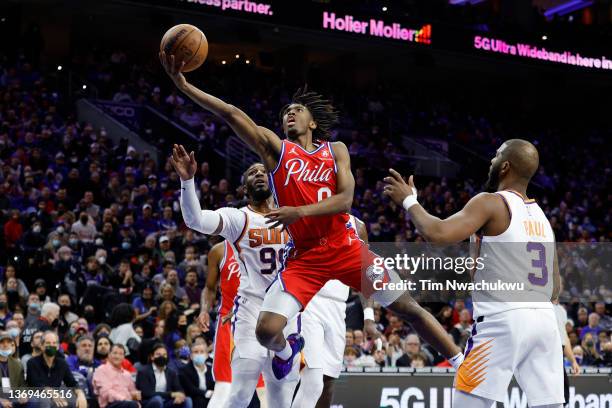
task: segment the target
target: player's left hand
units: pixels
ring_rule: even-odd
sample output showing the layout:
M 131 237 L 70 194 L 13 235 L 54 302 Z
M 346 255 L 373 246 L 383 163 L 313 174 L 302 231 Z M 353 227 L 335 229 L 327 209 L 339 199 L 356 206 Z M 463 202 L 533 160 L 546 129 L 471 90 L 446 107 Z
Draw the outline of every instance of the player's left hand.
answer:
M 367 338 L 374 340 L 379 339 L 377 338 L 382 338 L 382 334 L 377 330 L 375 321 L 367 320 L 364 323 L 363 330 Z
M 580 366 L 575 360 L 574 361 L 572 364 L 571 371 L 572 375 L 579 375 L 581 371 Z
M 271 228 L 275 228 L 279 226 L 283 226 L 283 231 L 289 225 L 295 222 L 302 217 L 298 207 L 285 206 L 273 210 L 269 212 L 266 216 L 267 219 L 266 224 L 273 224 L 268 226 Z
M 390 175 L 383 179 L 387 184 L 384 188 L 383 194 L 391 198 L 397 205 L 402 205 L 405 198 L 410 195 L 416 194 L 416 189 L 413 182 L 413 176 L 411 175 L 407 184 L 402 176 L 398 172 L 393 169 L 389 169 Z

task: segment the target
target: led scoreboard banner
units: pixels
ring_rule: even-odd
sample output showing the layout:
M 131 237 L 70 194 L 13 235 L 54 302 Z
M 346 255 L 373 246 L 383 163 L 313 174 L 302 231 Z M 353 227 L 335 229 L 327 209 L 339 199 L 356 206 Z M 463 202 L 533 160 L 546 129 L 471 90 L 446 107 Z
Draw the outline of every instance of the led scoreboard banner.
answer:
M 379 44 L 400 47 L 424 47 L 428 49 L 461 52 L 468 56 L 488 55 L 494 58 L 504 58 L 545 65 L 574 67 L 586 70 L 603 72 L 612 70 L 612 55 L 607 56 L 592 50 L 587 52 L 547 41 L 545 48 L 539 39 L 532 38 L 525 41 L 518 39 L 511 40 L 488 32 L 484 33 L 460 26 L 452 26 L 447 23 L 409 20 L 392 11 L 368 14 L 359 4 L 354 7 L 339 7 L 307 1 L 249 0 L 113 0 L 117 3 L 158 6 L 205 15 L 224 16 L 253 23 L 262 23 L 299 29 L 344 39 L 360 41 L 355 46 L 364 45 L 363 40 L 379 41 Z

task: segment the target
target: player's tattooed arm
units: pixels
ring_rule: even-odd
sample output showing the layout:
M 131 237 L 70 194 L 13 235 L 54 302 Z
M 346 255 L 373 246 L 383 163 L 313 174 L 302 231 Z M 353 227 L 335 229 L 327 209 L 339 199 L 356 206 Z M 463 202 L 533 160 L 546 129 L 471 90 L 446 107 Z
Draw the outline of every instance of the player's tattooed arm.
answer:
M 219 276 L 219 265 L 223 255 L 225 242 L 221 242 L 212 247 L 208 254 L 208 267 L 206 283 L 205 287 L 201 295 L 201 303 L 200 314 L 198 318 L 198 322 L 202 330 L 206 332 L 210 329 L 210 318 L 209 311 L 216 301 L 217 288 L 217 284 Z
M 238 108 L 212 95 L 205 92 L 187 81 L 185 77 L 181 72 L 182 66 L 176 64 L 173 55 L 167 55 L 162 51 L 159 55 L 160 60 L 166 72 L 178 88 L 194 102 L 204 109 L 209 111 L 225 121 L 244 142 L 254 151 L 260 155 L 267 168 L 274 168 L 280 154 L 282 143 L 279 137 L 273 132 L 265 127 L 259 126 L 244 112 Z
M 498 224 L 503 224 L 508 211 L 501 197 L 497 194 L 481 193 L 471 199 L 462 210 L 443 220 L 430 214 L 420 204 L 412 205 L 408 211 L 412 221 L 419 232 L 427 241 L 437 243 L 456 243 L 468 239 L 471 235 L 484 228 L 486 233 L 488 228 L 494 232 L 486 235 L 496 235 L 504 230 L 507 226 L 500 228 Z M 383 194 L 389 197 L 398 205 L 402 205 L 405 199 L 416 191 L 413 180 L 411 175 L 407 184 L 404 179 L 399 173 L 391 168 L 390 175 L 384 179 L 386 183 Z

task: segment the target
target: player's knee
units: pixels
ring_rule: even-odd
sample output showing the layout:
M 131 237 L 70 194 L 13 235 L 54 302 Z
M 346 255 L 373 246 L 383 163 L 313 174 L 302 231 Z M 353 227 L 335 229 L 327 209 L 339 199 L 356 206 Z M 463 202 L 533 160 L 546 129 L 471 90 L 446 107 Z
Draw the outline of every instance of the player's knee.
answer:
M 256 328 L 256 337 L 260 344 L 266 347 L 274 341 L 274 340 L 282 330 L 284 326 L 280 324 L 281 322 L 269 313 L 262 312 L 258 320 Z

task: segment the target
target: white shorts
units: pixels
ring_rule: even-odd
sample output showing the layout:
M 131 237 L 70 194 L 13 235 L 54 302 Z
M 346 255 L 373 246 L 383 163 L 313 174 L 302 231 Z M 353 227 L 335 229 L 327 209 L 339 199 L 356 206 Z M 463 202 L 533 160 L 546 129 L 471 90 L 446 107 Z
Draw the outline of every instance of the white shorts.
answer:
M 305 342 L 303 353 L 306 364 L 309 368 L 322 368 L 323 374 L 335 378 L 339 377 L 342 367 L 345 344 L 345 336 L 346 330 L 345 319 L 346 303 L 338 300 L 333 300 L 329 298 L 316 295 L 307 306 L 302 315 L 302 332 Z
M 273 357 L 273 353 L 259 343 L 255 335 L 258 317 L 261 309 L 261 300 L 257 299 L 248 298 L 239 295 L 235 297 L 232 320 L 232 329 L 234 345 L 233 354 L 241 358 L 246 358 L 258 360 L 262 359 L 266 359 L 271 356 Z M 286 336 L 299 331 L 298 322 L 299 316 L 288 322 L 284 330 Z
M 553 309 L 522 308 L 505 311 L 478 319 L 474 324 L 472 334 L 466 346 L 465 359 L 457 372 L 455 379 L 455 386 L 457 390 L 493 400 L 503 402 L 513 375 L 526 395 L 529 406 L 560 404 L 564 403 L 562 347 Z

